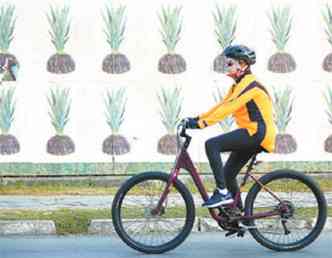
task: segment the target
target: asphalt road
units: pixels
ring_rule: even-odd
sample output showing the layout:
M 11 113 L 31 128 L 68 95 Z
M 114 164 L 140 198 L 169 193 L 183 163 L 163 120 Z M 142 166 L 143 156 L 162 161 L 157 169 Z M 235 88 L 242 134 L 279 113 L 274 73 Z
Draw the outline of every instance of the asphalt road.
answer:
M 192 233 L 190 236 L 181 246 L 174 250 L 160 255 L 146 255 L 135 251 L 126 246 L 120 239 L 114 236 L 110 237 L 100 236 L 69 236 L 21 237 L 0 237 L 0 258 L 93 258 L 98 258 L 147 257 L 151 258 L 156 257 L 177 257 L 182 258 L 186 257 L 195 258 L 200 258 L 204 257 L 209 258 L 245 258 L 276 257 L 289 258 L 293 257 L 310 258 L 315 257 L 332 258 L 332 232 L 321 235 L 319 239 L 308 247 L 302 250 L 294 252 L 277 252 L 269 250 L 261 246 L 253 240 L 249 234 L 243 238 L 225 238 L 223 233 Z

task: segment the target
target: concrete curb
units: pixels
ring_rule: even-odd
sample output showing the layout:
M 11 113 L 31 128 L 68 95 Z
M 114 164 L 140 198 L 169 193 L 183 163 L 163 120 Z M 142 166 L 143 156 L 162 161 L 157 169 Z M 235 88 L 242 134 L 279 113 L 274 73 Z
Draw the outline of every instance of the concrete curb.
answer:
M 92 220 L 89 226 L 88 230 L 88 234 L 101 234 L 103 235 L 114 234 L 115 231 L 112 222 L 112 220 L 104 220 L 100 219 L 102 220 Z M 223 231 L 218 225 L 214 219 L 208 218 L 196 218 L 195 221 L 192 232 L 216 232 Z M 324 231 L 332 231 L 332 217 L 328 218 L 324 228 Z M 314 221 L 306 221 L 304 220 L 299 222 L 299 225 L 303 227 L 312 227 L 314 223 Z M 168 221 L 172 221 L 171 219 Z
M 214 232 L 223 231 L 217 224 L 214 219 L 208 218 L 200 218 L 200 232 Z M 312 228 L 316 222 L 312 219 L 308 221 L 304 220 L 299 221 L 298 224 L 301 228 Z M 327 220 L 323 230 L 326 231 L 332 231 L 332 217 L 328 217 Z
M 9 235 L 55 235 L 56 233 L 56 227 L 54 222 L 50 220 L 17 220 L 13 221 L 7 220 L 0 220 L 0 236 Z
M 13 221 L 5 220 L 0 220 L 0 236 L 21 235 L 56 235 L 56 227 L 54 221 L 50 220 L 17 220 Z M 108 219 L 97 219 L 91 221 L 88 228 L 88 234 L 101 235 L 111 235 L 116 233 L 113 226 L 112 220 Z M 199 218 L 198 216 L 195 220 L 192 232 L 218 232 L 223 231 L 212 218 Z M 329 217 L 326 222 L 324 229 L 324 231 L 332 231 L 332 217 Z M 176 220 L 170 219 L 165 223 L 175 223 L 175 226 L 179 226 L 183 225 L 183 220 Z M 313 225 L 314 221 L 302 221 L 299 223 L 305 227 L 309 227 Z
M 94 220 L 91 220 L 90 224 L 88 228 L 88 234 L 98 234 L 105 235 L 114 234 L 115 230 L 111 219 L 98 219 Z M 163 221 L 166 227 L 170 223 L 174 224 L 171 226 L 175 226 L 175 229 L 179 229 L 183 226 L 184 219 L 175 219 L 177 220 L 171 219 L 167 219 Z M 199 218 L 196 218 L 194 224 L 192 231 L 193 232 L 198 232 L 199 230 Z M 132 221 L 128 220 L 129 224 Z
M 107 235 L 115 233 L 115 228 L 114 230 L 113 224 L 111 219 L 97 219 L 95 220 L 91 220 L 91 221 L 88 228 L 88 234 L 94 234 Z

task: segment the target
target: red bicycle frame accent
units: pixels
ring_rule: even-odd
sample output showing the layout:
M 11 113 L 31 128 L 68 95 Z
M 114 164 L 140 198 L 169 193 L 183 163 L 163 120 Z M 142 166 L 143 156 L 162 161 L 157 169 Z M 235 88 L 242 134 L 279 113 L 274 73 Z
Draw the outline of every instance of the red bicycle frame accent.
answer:
M 207 201 L 209 197 L 205 187 L 198 172 L 191 159 L 185 147 L 182 147 L 176 159 L 174 168 L 172 170 L 170 175 L 169 180 L 161 196 L 157 206 L 152 213 L 157 214 L 161 211 L 162 205 L 166 199 L 169 192 L 175 181 L 176 181 L 181 169 L 187 170 L 191 176 L 201 196 L 204 201 Z M 280 210 L 273 210 L 275 211 L 263 212 L 257 213 L 251 216 L 246 215 L 238 217 L 237 219 L 242 220 L 249 220 L 262 218 L 280 215 Z M 263 188 L 268 192 L 276 199 L 281 202 L 281 200 L 269 189 L 260 182 L 257 178 L 250 174 L 250 172 L 254 164 L 254 158 L 248 167 L 243 184 L 240 186 L 244 186 L 248 177 L 250 177 Z M 212 218 L 218 222 L 222 222 L 226 220 L 226 218 L 219 215 L 217 208 L 210 208 L 209 212 Z M 236 207 L 240 199 L 240 192 L 235 197 L 235 202 L 228 207 Z

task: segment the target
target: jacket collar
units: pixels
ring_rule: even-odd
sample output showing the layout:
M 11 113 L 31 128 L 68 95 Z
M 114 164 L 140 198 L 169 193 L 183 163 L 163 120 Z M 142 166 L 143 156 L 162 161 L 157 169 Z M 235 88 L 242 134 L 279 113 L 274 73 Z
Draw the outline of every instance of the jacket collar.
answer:
M 230 99 L 234 99 L 235 98 L 249 85 L 254 81 L 256 80 L 256 78 L 252 73 L 248 73 L 243 76 L 239 83 L 236 83 L 232 85 L 232 93 L 230 97 Z
M 246 75 L 251 74 L 251 72 L 250 67 L 248 67 L 241 76 L 236 79 L 235 80 L 236 84 L 238 84 Z

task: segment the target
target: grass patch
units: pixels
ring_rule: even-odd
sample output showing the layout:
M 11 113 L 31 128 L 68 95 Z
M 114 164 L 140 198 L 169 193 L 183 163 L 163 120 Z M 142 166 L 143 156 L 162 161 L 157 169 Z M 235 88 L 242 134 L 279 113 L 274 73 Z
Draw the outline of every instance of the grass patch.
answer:
M 43 196 L 66 195 L 114 195 L 117 191 L 119 187 L 114 185 L 106 186 L 101 186 L 94 182 L 71 182 L 71 181 L 63 183 L 45 182 L 36 182 L 29 185 L 22 181 L 18 181 L 7 185 L 0 185 L 0 195 L 28 195 Z M 293 191 L 305 192 L 309 190 L 301 184 L 288 184 L 286 189 L 285 184 L 276 182 L 272 185 L 268 186 L 274 191 L 284 191 L 288 189 L 293 189 Z M 332 179 L 322 178 L 315 178 L 315 180 L 320 186 L 323 191 L 328 192 L 332 192 Z M 205 186 L 208 192 L 212 192 L 215 188 L 215 184 L 214 179 L 205 177 L 203 177 L 204 186 Z M 191 193 L 196 194 L 198 193 L 197 189 L 191 179 L 185 181 L 187 186 Z M 246 185 L 243 191 L 247 192 L 253 184 L 250 180 Z M 136 194 L 145 194 L 138 189 L 135 190 Z
M 44 196 L 67 195 L 114 195 L 118 189 L 118 187 L 107 187 L 93 186 L 95 187 L 87 186 L 80 186 L 60 185 L 48 184 L 50 185 L 43 184 L 45 185 L 29 186 L 23 185 L 19 187 L 11 185 L 9 186 L 0 186 L 0 195 L 27 195 Z
M 58 209 L 60 210 L 44 211 L 25 210 L 5 211 L 0 211 L 0 220 L 53 220 L 55 223 L 57 231 L 57 234 L 63 235 L 70 234 L 80 234 L 87 233 L 89 224 L 92 219 L 111 219 L 111 209 Z
M 279 181 L 274 182 L 267 185 L 271 190 L 276 192 L 281 191 L 281 192 L 285 191 L 286 193 L 290 189 L 295 192 L 308 192 L 310 189 L 303 184 L 304 183 L 298 184 L 297 181 L 285 184 L 285 182 L 283 182 L 279 180 Z M 322 191 L 327 192 L 332 192 L 332 179 L 320 178 L 315 178 L 314 180 L 318 183 Z M 206 188 L 208 192 L 212 192 L 215 188 L 216 187 L 215 183 L 213 179 L 205 179 L 204 181 L 204 185 Z M 191 193 L 198 193 L 197 188 L 192 181 L 193 180 L 189 180 L 186 184 Z M 244 192 L 248 192 L 251 187 L 253 186 L 254 182 L 252 181 L 248 181 L 242 191 Z

